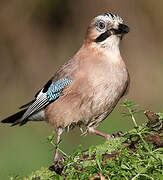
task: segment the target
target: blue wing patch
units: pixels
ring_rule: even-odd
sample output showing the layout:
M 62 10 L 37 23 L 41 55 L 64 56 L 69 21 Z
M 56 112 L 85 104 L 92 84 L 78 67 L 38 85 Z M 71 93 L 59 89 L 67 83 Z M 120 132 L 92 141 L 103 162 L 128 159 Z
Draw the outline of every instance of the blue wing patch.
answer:
M 61 93 L 65 86 L 69 85 L 72 81 L 72 79 L 63 78 L 55 82 L 49 81 L 48 83 L 47 91 L 45 93 L 44 90 L 45 90 L 44 88 L 40 91 L 37 94 L 36 98 L 33 102 L 28 108 L 21 119 L 22 124 L 26 122 L 26 119 L 34 113 L 39 111 L 46 106 L 51 102 L 57 99 L 61 94 Z M 51 83 L 50 85 L 49 82 Z
M 51 84 L 46 93 L 46 96 L 49 102 L 56 100 L 61 94 L 61 93 L 65 86 L 69 85 L 72 81 L 72 79 L 63 78 L 59 80 L 54 83 Z

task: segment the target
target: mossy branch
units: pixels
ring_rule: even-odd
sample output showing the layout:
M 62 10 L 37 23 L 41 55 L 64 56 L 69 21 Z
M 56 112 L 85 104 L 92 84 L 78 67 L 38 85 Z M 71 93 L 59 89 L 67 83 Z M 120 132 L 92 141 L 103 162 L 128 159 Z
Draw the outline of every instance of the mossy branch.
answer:
M 134 116 L 138 111 L 133 109 L 133 107 L 138 106 L 130 101 L 125 101 L 123 106 L 128 108 L 128 113 L 123 114 L 123 115 L 131 117 L 135 126 L 135 128 L 125 133 L 122 137 L 118 137 L 105 142 L 106 143 L 96 146 L 91 146 L 88 150 L 84 151 L 80 147 L 73 153 L 70 156 L 64 157 L 55 167 L 53 166 L 50 171 L 49 168 L 42 168 L 39 170 L 26 177 L 11 177 L 10 180 L 50 180 L 57 179 L 55 180 L 70 179 L 88 179 L 92 180 L 99 179 L 103 180 L 108 179 L 119 180 L 141 180 L 139 179 L 148 180 L 159 180 L 163 179 L 163 130 L 162 126 L 163 126 L 162 120 L 163 114 L 161 113 L 154 113 L 148 110 L 144 112 L 148 119 L 148 123 L 140 126 L 137 125 L 136 120 Z

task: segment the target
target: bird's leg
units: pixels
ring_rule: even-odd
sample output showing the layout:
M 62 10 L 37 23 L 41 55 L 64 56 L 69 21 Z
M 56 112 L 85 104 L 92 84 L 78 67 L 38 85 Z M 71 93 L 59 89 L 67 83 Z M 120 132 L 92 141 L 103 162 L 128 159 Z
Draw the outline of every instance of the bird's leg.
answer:
M 54 158 L 54 165 L 57 161 L 58 163 L 59 156 L 59 152 L 58 148 L 59 147 L 56 147 Z M 59 145 L 58 144 L 60 140 L 60 136 L 58 134 L 57 139 L 57 146 Z
M 106 134 L 96 130 L 92 128 L 89 128 L 88 131 L 89 133 L 98 135 L 104 137 L 108 140 L 112 137 L 110 134 Z
M 109 135 L 111 134 L 106 134 L 96 130 L 92 128 L 89 128 L 88 131 L 89 133 L 98 135 L 106 138 L 106 140 L 110 140 L 108 139 L 113 138 L 121 135 L 123 133 L 120 131 L 114 134 Z
M 63 134 L 63 130 L 61 129 L 59 129 L 57 133 L 57 144 L 54 157 L 54 164 L 58 162 L 59 158 L 59 152 L 58 147 L 61 137 L 62 132 Z

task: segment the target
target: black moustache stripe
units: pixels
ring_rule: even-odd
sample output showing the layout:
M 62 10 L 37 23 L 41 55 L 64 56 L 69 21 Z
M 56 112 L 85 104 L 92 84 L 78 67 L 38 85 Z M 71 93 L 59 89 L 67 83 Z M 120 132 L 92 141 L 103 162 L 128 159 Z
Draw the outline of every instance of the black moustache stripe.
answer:
M 108 38 L 110 35 L 111 37 L 111 32 L 110 31 L 106 31 L 103 33 L 95 39 L 95 41 L 96 43 L 101 42 Z

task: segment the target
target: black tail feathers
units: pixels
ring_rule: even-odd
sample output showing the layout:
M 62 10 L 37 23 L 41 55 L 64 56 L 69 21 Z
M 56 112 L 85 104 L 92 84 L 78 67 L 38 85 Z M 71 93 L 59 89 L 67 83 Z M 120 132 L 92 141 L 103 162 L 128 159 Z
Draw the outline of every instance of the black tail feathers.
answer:
M 27 109 L 23 109 L 25 110 L 22 110 L 13 115 L 12 115 L 1 121 L 3 123 L 11 123 L 12 125 L 10 126 L 13 126 L 18 125 L 16 124 L 23 125 L 24 124 L 22 120 L 21 122 L 21 118 Z

